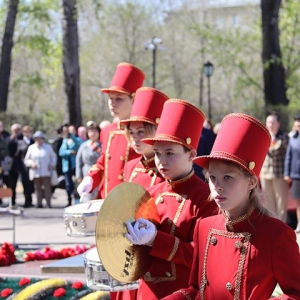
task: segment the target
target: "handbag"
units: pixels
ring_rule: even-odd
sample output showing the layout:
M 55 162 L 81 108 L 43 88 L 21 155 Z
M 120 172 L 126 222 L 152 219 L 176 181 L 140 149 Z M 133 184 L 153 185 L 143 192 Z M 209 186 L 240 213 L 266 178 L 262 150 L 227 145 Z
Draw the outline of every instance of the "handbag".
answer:
M 4 174 L 4 175 L 8 175 L 13 163 L 13 159 L 11 157 L 7 156 L 5 156 L 3 160 L 1 162 L 1 167 Z
M 52 170 L 51 173 L 50 181 L 52 186 L 57 186 L 59 184 L 58 175 L 56 170 Z

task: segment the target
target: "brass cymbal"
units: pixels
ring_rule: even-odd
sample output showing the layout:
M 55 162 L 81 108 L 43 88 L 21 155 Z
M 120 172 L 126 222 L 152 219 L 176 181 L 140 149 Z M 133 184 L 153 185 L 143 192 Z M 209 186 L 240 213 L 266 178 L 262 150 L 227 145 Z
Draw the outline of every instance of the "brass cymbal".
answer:
M 125 224 L 128 221 L 133 222 L 140 217 L 147 219 L 157 224 L 159 221 L 159 217 L 156 206 L 152 197 L 143 187 L 137 184 L 123 182 L 110 191 L 101 207 L 97 218 L 96 229 L 96 244 L 99 257 L 106 271 L 115 279 L 121 282 L 128 283 L 135 281 L 142 277 L 148 270 L 152 262 L 152 258 L 149 254 L 150 247 L 142 245 L 134 245 L 126 239 L 127 228 Z

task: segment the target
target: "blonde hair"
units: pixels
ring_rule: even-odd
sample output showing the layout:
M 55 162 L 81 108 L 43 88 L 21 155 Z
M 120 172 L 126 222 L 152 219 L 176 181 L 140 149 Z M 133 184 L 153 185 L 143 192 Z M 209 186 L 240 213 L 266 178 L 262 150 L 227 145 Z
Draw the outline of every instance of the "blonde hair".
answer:
M 142 122 L 144 127 L 145 133 L 145 138 L 152 138 L 155 134 L 157 127 L 157 126 L 147 122 Z M 129 130 L 130 124 L 129 122 L 125 128 L 125 135 L 129 143 L 131 144 L 131 139 Z
M 276 216 L 264 206 L 263 201 L 263 197 L 262 193 L 259 188 L 258 183 L 259 181 L 257 177 L 252 175 L 245 170 L 237 164 L 225 160 L 221 160 L 223 163 L 234 166 L 246 177 L 251 178 L 251 177 L 256 179 L 257 183 L 255 187 L 250 191 L 249 200 L 249 209 L 252 207 L 260 212 L 259 213 L 272 217 Z M 208 167 L 209 161 L 203 171 L 206 180 L 209 180 L 208 175 Z M 210 193 L 209 200 L 213 200 Z
M 27 125 L 26 125 L 22 128 L 23 132 L 26 131 L 33 133 L 31 132 L 33 132 L 33 128 L 31 126 Z

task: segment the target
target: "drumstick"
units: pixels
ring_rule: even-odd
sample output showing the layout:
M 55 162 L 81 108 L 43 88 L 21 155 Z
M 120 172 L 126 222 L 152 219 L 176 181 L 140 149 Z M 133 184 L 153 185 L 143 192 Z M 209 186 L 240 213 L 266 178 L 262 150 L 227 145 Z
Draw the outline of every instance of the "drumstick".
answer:
M 85 202 L 87 202 L 87 200 L 85 200 L 87 195 L 87 193 L 83 192 L 80 197 L 80 203 Z

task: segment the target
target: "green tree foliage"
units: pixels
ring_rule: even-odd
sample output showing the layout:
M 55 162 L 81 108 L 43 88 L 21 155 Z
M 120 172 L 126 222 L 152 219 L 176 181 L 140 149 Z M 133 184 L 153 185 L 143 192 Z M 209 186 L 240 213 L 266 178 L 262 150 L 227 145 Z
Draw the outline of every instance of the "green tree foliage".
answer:
M 300 2 L 296 0 L 287 0 L 283 2 L 280 18 L 281 38 L 281 42 L 283 57 L 283 63 L 285 67 L 285 72 L 287 87 L 288 98 L 290 99 L 290 108 L 293 110 L 299 110 L 300 98 L 299 100 L 300 88 L 299 84 L 300 76 L 299 69 L 300 65 Z

